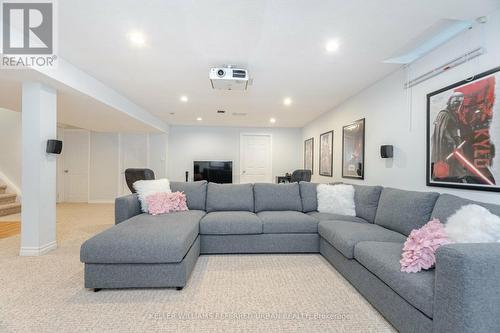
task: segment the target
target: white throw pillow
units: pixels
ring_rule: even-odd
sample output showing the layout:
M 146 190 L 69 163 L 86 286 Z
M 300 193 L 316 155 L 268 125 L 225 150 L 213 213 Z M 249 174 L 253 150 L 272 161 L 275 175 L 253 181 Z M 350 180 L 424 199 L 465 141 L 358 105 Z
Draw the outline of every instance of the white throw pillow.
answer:
M 138 195 L 139 200 L 141 204 L 141 208 L 143 212 L 148 213 L 148 207 L 146 199 L 149 195 L 161 192 L 165 192 L 169 193 L 171 192 L 169 180 L 167 179 L 159 179 L 155 180 L 140 180 L 133 183 L 133 186 L 136 191 Z
M 352 216 L 356 216 L 354 198 L 355 190 L 353 186 L 344 184 L 332 185 L 321 184 L 317 186 L 318 211 L 322 213 L 328 213 Z
M 480 205 L 470 204 L 461 207 L 456 213 L 449 217 L 445 225 L 445 231 L 450 239 L 452 241 L 458 243 L 471 243 L 494 242 L 500 241 L 500 217 L 493 214 L 488 210 Z

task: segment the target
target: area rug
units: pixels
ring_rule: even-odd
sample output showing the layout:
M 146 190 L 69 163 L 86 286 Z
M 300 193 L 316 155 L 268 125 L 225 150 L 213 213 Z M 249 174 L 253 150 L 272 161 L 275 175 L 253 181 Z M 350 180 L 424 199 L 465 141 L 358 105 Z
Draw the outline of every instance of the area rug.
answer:
M 59 205 L 58 210 L 58 249 L 40 257 L 19 257 L 19 235 L 0 240 L 0 332 L 142 332 L 146 331 L 183 332 L 396 332 L 389 323 L 323 258 L 318 254 L 290 255 L 222 255 L 200 256 L 187 286 L 181 292 L 174 289 L 149 289 L 103 290 L 96 293 L 83 287 L 83 265 L 79 260 L 79 249 L 82 242 L 94 234 L 112 226 L 112 205 Z

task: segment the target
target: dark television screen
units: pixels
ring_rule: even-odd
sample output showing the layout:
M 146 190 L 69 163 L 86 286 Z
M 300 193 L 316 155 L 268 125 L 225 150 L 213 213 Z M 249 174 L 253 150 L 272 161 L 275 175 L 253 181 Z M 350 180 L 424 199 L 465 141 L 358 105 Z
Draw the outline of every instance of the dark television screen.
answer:
M 205 180 L 216 183 L 232 183 L 232 161 L 194 161 L 194 181 Z

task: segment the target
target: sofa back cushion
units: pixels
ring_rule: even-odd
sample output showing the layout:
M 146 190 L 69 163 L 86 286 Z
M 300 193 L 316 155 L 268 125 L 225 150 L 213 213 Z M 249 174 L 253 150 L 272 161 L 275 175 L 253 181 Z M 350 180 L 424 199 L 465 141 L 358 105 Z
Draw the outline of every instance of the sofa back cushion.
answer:
M 256 183 L 254 186 L 255 212 L 266 211 L 283 211 L 287 210 L 292 211 L 302 211 L 302 203 L 300 195 L 299 183 L 280 184 L 260 183 Z
M 207 204 L 206 208 L 207 212 L 222 211 L 245 211 L 254 212 L 254 203 L 253 184 L 223 184 L 209 183 L 207 187 Z
M 420 228 L 430 220 L 433 209 L 439 194 L 435 192 L 421 192 L 401 190 L 392 188 L 384 188 L 381 194 L 375 219 L 375 223 L 391 230 L 396 231 L 408 236 L 413 229 Z
M 317 183 L 314 183 L 302 181 L 299 184 L 303 211 L 304 213 L 317 211 L 318 204 L 317 197 Z
M 189 182 L 170 182 L 170 185 L 172 192 L 180 191 L 185 193 L 187 201 L 187 205 L 190 210 L 206 210 L 206 203 L 207 183 L 204 179 L 203 181 Z
M 483 207 L 489 210 L 494 215 L 500 216 L 500 205 L 479 202 L 459 197 L 454 195 L 446 194 L 441 194 L 437 200 L 433 211 L 432 212 L 432 217 L 439 219 L 442 223 L 446 223 L 447 219 L 452 215 L 458 211 L 462 206 L 471 204 L 475 204 Z
M 380 197 L 383 187 L 381 186 L 373 186 L 357 185 L 353 184 L 355 191 L 354 199 L 355 203 L 356 216 L 362 218 L 371 223 L 374 223 L 376 214 L 378 207 Z

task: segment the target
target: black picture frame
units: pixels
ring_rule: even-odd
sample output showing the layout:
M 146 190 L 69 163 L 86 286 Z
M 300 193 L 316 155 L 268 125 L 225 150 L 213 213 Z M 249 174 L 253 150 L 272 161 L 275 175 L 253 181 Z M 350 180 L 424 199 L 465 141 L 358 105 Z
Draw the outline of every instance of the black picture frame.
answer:
M 456 165 L 462 157 L 454 159 L 455 166 L 450 166 L 446 163 L 441 165 L 447 177 L 434 177 L 434 172 L 435 164 L 443 162 L 441 156 L 446 152 L 440 150 L 444 146 L 442 142 L 438 144 L 433 137 L 436 133 L 439 137 L 441 132 L 437 132 L 435 127 L 431 134 L 431 128 L 438 119 L 439 114 L 444 111 L 449 113 L 457 107 L 452 104 L 451 95 L 445 105 L 434 118 L 435 107 L 433 111 L 433 106 L 438 103 L 435 99 L 440 95 L 443 97 L 451 91 L 457 92 L 456 88 L 462 88 L 463 97 L 458 114 L 463 113 L 462 119 L 467 119 L 467 109 L 471 109 L 468 99 L 473 95 L 476 103 L 474 106 L 483 105 L 478 102 L 478 87 L 473 93 L 463 93 L 463 91 L 468 91 L 464 87 L 474 84 L 481 88 L 481 82 L 487 85 L 489 81 L 487 77 L 494 76 L 495 88 L 500 93 L 500 66 L 466 79 L 452 84 L 440 89 L 427 94 L 426 109 L 426 186 L 452 188 L 474 190 L 500 192 L 500 179 L 493 178 L 494 185 L 471 183 L 464 183 L 463 181 L 471 180 L 475 175 L 467 175 L 467 172 L 474 173 L 465 167 L 467 162 L 463 163 L 464 173 L 462 182 L 452 181 L 456 175 L 452 169 L 456 169 Z M 493 142 L 489 132 L 490 127 L 488 127 L 488 140 L 491 147 L 491 154 L 495 155 L 495 149 L 497 154 L 500 154 L 500 140 Z M 463 161 L 467 160 L 472 166 L 476 167 L 476 160 L 471 161 L 466 157 L 469 157 L 465 150 L 468 147 L 461 147 L 458 145 L 449 156 L 454 155 L 457 149 L 463 149 Z M 498 110 L 494 109 L 495 101 L 493 101 L 491 108 L 492 117 L 498 117 L 500 114 L 495 116 L 496 112 L 500 113 L 500 109 Z M 475 123 L 471 138 L 476 138 L 476 131 L 482 126 Z M 473 112 L 480 114 L 485 112 L 480 108 Z M 433 149 L 433 144 L 440 148 L 438 153 L 437 149 Z M 493 94 L 497 99 L 500 94 Z M 450 171 L 454 176 L 450 178 Z M 465 133 L 468 131 L 462 131 L 459 133 Z M 478 175 L 476 179 L 482 179 Z M 490 162 L 494 161 L 492 156 Z M 494 173 L 490 174 L 494 177 Z M 483 93 L 486 97 L 486 92 Z M 436 156 L 431 155 L 436 154 Z
M 334 132 L 335 131 L 331 130 L 320 135 L 319 144 L 319 175 L 329 177 L 333 177 L 333 152 L 334 136 Z M 323 164 L 324 154 L 328 154 L 330 155 L 325 157 L 328 159 L 327 164 L 326 170 L 323 169 Z M 324 150 L 324 140 L 325 136 L 329 143 L 329 147 L 327 147 L 327 151 Z
M 305 140 L 304 143 L 304 169 L 309 170 L 311 170 L 311 174 L 314 174 L 314 136 L 310 138 Z M 310 145 L 311 153 L 310 160 L 308 161 L 307 151 L 308 147 L 309 143 Z M 310 167 L 309 169 L 308 163 L 309 161 L 310 163 Z
M 342 178 L 359 179 L 364 181 L 365 167 L 365 137 L 366 123 L 365 118 L 362 118 L 342 127 Z M 359 153 L 361 156 L 356 157 L 354 161 L 346 160 L 347 150 L 352 157 L 356 149 L 355 145 L 359 143 L 360 144 Z M 349 131 L 352 132 L 350 140 L 346 140 L 346 135 Z

